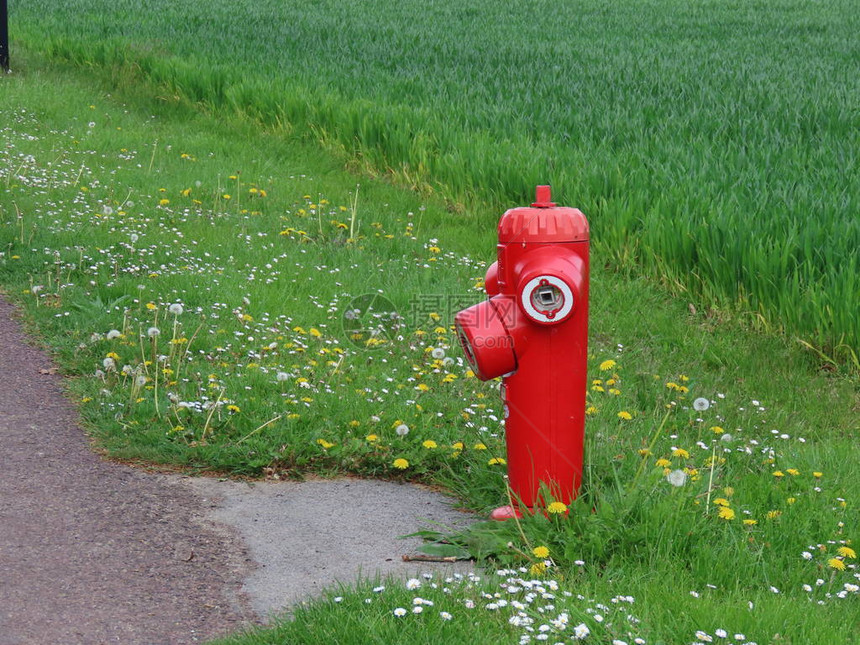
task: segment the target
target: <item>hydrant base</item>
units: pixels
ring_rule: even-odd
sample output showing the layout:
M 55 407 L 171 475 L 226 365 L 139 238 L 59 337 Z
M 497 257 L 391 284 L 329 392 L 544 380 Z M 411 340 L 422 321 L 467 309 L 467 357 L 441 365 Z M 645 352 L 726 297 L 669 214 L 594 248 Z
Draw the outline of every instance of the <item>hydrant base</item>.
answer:
M 506 505 L 493 510 L 490 515 L 490 519 L 498 521 L 503 521 L 516 518 L 521 518 L 522 514 L 517 509 L 510 505 Z

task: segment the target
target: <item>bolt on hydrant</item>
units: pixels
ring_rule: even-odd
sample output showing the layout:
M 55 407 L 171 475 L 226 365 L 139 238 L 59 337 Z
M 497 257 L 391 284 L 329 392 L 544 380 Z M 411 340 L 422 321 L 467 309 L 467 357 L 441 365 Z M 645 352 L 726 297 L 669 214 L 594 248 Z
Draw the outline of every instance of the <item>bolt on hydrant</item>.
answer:
M 457 313 L 455 322 L 462 347 L 479 380 L 502 377 L 508 472 L 513 504 L 496 509 L 490 517 L 507 520 L 549 502 L 542 498 L 542 486 L 555 500 L 568 504 L 576 497 L 581 483 L 584 435 L 587 355 L 589 268 L 589 232 L 587 218 L 577 208 L 559 207 L 551 201 L 550 186 L 537 186 L 534 204 L 505 211 L 498 225 L 497 261 L 490 266 L 485 277 L 487 300 Z

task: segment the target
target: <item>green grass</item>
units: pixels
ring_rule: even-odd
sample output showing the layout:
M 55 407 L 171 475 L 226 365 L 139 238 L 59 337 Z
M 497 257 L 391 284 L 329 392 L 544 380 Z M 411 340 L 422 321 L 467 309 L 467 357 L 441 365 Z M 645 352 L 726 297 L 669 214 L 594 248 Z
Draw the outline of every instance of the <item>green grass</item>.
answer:
M 0 146 L 0 286 L 23 307 L 33 330 L 55 351 L 91 435 L 114 457 L 245 475 L 299 477 L 306 473 L 349 473 L 441 484 L 479 513 L 506 502 L 502 467 L 488 462 L 504 455 L 497 384 L 471 379 L 449 327 L 457 307 L 484 298 L 479 282 L 494 254 L 494 227 L 448 211 L 444 202 L 349 173 L 320 149 L 237 119 L 214 120 L 144 85 L 118 93 L 98 74 L 84 75 L 29 57 L 18 63 L 23 72 L 2 80 Z M 538 627 L 567 614 L 566 634 L 584 623 L 598 642 L 643 638 L 649 643 L 694 642 L 696 631 L 742 633 L 753 642 L 853 643 L 860 629 L 856 584 L 856 558 L 839 555 L 839 547 L 857 548 L 857 380 L 825 366 L 784 338 L 750 331 L 730 316 L 690 310 L 686 301 L 669 299 L 653 282 L 607 269 L 609 250 L 597 247 L 593 258 L 590 379 L 585 485 L 569 517 L 535 515 L 518 524 L 481 524 L 447 541 L 485 557 L 491 571 L 485 581 L 426 579 L 417 591 L 393 580 L 334 591 L 271 631 L 238 636 L 229 642 L 518 642 L 524 628 L 508 621 L 520 611 Z M 381 292 L 403 314 L 402 327 L 372 347 L 355 343 L 342 325 L 353 298 Z M 669 485 L 660 458 L 688 476 L 682 487 Z M 526 584 L 557 596 L 526 598 Z M 735 519 L 721 519 L 719 499 L 725 499 Z M 415 595 L 434 602 L 412 613 Z M 699 396 L 710 401 L 707 411 L 691 408 Z M 843 556 L 844 572 L 829 562 Z M 112 353 L 115 370 L 103 364 Z
M 492 203 L 505 206 L 526 202 L 536 183 L 552 183 L 560 200 L 578 205 L 590 215 L 596 243 L 616 267 L 636 266 L 700 303 L 736 307 L 756 322 L 801 338 L 828 354 L 857 365 L 860 328 L 855 304 L 860 300 L 860 221 L 857 217 L 858 94 L 855 39 L 860 19 L 849 0 L 685 3 L 674 0 L 502 4 L 484 0 L 464 5 L 452 1 L 306 2 L 212 0 L 194 3 L 41 0 L 12 6 L 13 38 L 75 63 L 129 69 L 207 108 L 239 113 L 281 130 L 310 135 L 364 165 L 392 172 L 409 185 L 431 188 L 456 204 Z M 489 226 L 495 213 L 480 220 Z

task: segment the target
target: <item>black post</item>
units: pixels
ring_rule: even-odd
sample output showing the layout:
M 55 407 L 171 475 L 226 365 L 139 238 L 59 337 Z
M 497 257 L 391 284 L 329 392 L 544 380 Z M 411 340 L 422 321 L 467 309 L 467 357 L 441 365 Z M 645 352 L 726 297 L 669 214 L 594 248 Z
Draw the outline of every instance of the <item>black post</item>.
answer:
M 9 72 L 9 48 L 8 25 L 8 19 L 7 0 L 0 0 L 0 68 L 5 72 Z

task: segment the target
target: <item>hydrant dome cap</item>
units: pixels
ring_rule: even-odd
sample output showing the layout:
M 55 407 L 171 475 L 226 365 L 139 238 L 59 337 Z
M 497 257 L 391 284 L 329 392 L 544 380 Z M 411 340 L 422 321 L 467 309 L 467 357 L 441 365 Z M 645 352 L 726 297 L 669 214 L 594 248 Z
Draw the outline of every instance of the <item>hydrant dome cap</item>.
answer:
M 558 243 L 587 241 L 589 237 L 589 229 L 587 220 L 582 212 L 577 209 L 568 207 L 522 207 L 509 210 L 503 214 L 498 227 L 499 243 Z

